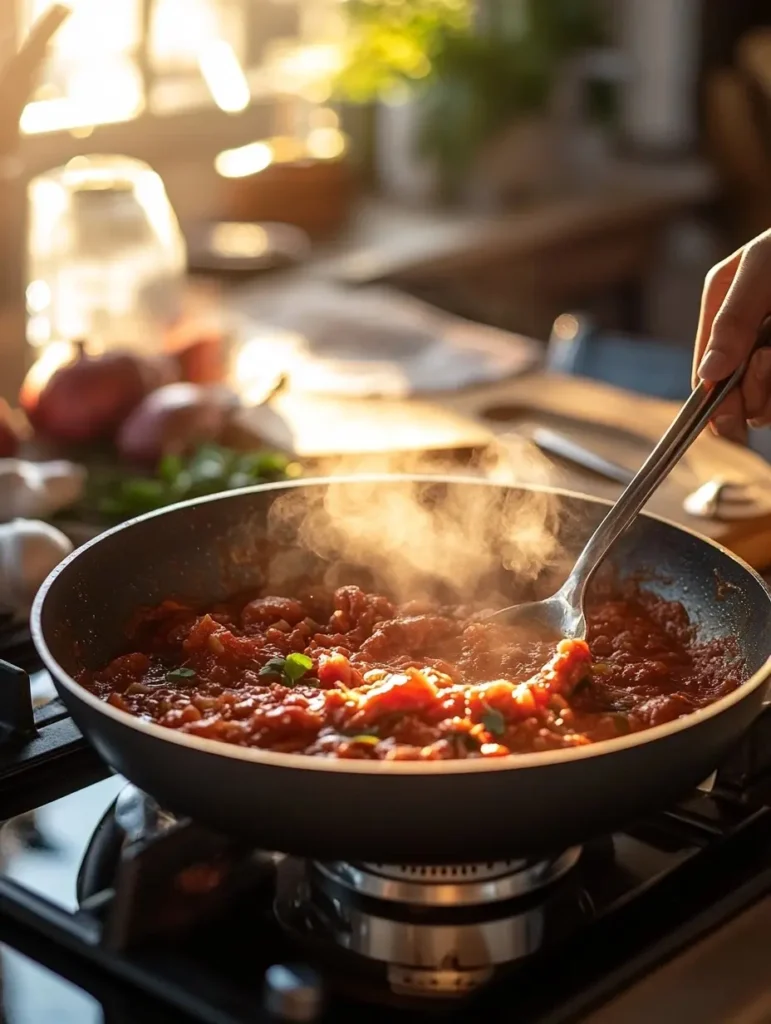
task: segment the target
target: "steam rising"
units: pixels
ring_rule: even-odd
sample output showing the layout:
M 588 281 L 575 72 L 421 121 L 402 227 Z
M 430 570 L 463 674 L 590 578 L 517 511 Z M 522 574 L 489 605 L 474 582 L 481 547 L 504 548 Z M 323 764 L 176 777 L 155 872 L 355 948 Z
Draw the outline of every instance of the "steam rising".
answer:
M 370 570 L 373 584 L 391 594 L 398 601 L 408 601 L 431 590 L 463 602 L 477 600 L 493 603 L 512 599 L 511 578 L 501 593 L 495 594 L 502 567 L 515 573 L 518 592 L 551 568 L 558 572 L 565 559 L 558 539 L 561 515 L 559 496 L 548 492 L 477 486 L 449 457 L 383 456 L 352 464 L 351 459 L 330 461 L 319 467 L 318 476 L 346 476 L 325 488 L 301 488 L 279 496 L 271 508 L 268 532 L 272 540 L 295 538 L 292 546 L 317 555 L 329 566 L 325 583 L 335 586 L 356 581 L 357 566 Z M 556 472 L 547 459 L 525 440 L 516 438 L 482 456 L 478 479 L 507 484 L 553 482 Z M 457 485 L 395 477 L 387 481 L 366 479 L 362 473 L 455 477 Z M 285 556 L 277 555 L 267 575 L 274 582 L 295 575 Z M 352 485 L 351 476 L 360 476 Z

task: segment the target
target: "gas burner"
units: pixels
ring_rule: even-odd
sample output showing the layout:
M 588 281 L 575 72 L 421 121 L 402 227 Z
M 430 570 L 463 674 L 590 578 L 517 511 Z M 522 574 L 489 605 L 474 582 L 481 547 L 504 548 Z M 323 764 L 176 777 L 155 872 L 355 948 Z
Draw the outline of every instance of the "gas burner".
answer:
M 555 917 L 575 919 L 585 915 L 578 892 L 555 885 L 578 863 L 581 851 L 576 848 L 538 862 L 516 860 L 457 865 L 392 865 L 337 862 L 309 864 L 302 883 L 297 887 L 289 916 L 279 901 L 277 912 L 282 921 L 292 920 L 295 933 L 299 927 L 318 944 L 325 942 L 385 968 L 388 987 L 396 996 L 449 998 L 465 995 L 490 979 L 497 969 L 528 956 L 549 942 Z
M 413 907 L 470 907 L 502 902 L 532 893 L 555 882 L 576 864 L 580 855 L 580 848 L 571 848 L 558 856 L 538 861 L 508 860 L 493 862 L 449 865 L 392 865 L 368 863 L 358 865 L 345 862 L 316 863 L 313 868 L 323 877 L 360 895 Z

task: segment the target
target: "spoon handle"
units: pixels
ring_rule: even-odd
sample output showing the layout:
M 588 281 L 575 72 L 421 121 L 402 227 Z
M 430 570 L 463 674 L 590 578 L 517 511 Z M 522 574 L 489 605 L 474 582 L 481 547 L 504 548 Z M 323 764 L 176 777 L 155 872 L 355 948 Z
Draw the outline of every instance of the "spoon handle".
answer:
M 771 344 L 771 315 L 761 324 L 755 344 L 746 359 L 730 376 L 715 384 L 699 382 L 647 459 L 588 541 L 563 588 L 563 596 L 575 607 L 580 606 L 584 591 L 591 577 L 612 544 L 630 524 L 655 490 L 705 427 L 715 411 L 732 389 L 741 382 L 753 354 L 759 348 Z

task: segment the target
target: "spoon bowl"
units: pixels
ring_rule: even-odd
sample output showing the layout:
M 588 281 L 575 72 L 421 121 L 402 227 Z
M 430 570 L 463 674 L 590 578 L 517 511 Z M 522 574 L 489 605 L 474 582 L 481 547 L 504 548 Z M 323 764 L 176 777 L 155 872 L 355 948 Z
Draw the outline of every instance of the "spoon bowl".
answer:
M 571 602 L 566 585 L 549 598 L 539 601 L 522 603 L 495 613 L 487 619 L 498 619 L 522 635 L 527 641 L 553 644 L 564 638 L 583 639 L 586 634 L 586 621 L 582 608 Z

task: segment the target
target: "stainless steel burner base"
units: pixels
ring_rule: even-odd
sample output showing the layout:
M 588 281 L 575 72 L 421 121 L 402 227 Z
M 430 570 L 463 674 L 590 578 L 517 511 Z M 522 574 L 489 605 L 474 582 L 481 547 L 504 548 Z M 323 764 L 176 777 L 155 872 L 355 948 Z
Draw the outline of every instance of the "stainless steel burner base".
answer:
M 505 861 L 480 864 L 431 866 L 331 863 L 310 865 L 307 902 L 318 928 L 341 948 L 386 966 L 390 989 L 401 994 L 444 997 L 462 995 L 488 980 L 498 966 L 516 961 L 539 950 L 544 942 L 544 909 L 541 900 L 516 900 L 534 895 L 566 874 L 578 861 L 581 849 L 575 848 L 541 862 Z
M 490 971 L 492 967 L 513 961 L 536 951 L 541 946 L 542 930 L 542 916 L 538 908 L 498 919 L 465 923 L 447 923 L 403 921 L 382 917 L 371 910 L 336 905 L 337 919 L 328 921 L 333 938 L 340 946 L 365 957 L 403 968 L 437 971 Z

